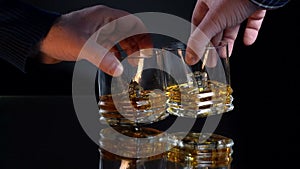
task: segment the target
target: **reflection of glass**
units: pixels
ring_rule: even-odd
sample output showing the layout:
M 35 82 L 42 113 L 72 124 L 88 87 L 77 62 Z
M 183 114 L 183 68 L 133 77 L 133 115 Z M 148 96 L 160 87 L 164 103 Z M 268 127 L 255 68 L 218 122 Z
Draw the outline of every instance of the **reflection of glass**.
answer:
M 167 81 L 167 94 L 168 98 L 167 103 L 167 111 L 171 114 L 178 116 L 189 117 L 204 117 L 210 115 L 218 114 L 230 111 L 233 109 L 232 99 L 233 101 L 232 93 L 232 89 L 230 85 L 229 59 L 228 56 L 228 44 L 225 42 L 221 42 L 218 46 L 208 45 L 205 49 L 204 54 L 199 62 L 191 66 L 185 64 L 186 46 L 182 43 L 177 42 L 163 49 L 163 54 L 166 60 L 165 63 L 170 63 L 174 57 L 181 59 L 181 65 L 172 65 L 168 64 L 166 70 L 169 72 L 173 72 L 173 74 L 177 74 L 179 78 L 169 77 Z
M 117 77 L 113 77 L 109 76 L 103 72 L 99 70 L 99 92 L 100 98 L 98 103 L 100 116 L 100 121 L 107 123 L 113 126 L 118 125 L 133 125 L 150 123 L 164 119 L 167 115 L 165 108 L 166 106 L 166 96 L 164 90 L 165 89 L 162 59 L 160 50 L 156 49 L 144 50 L 130 56 L 123 57 L 121 61 L 124 68 L 124 71 L 122 75 Z
M 166 164 L 166 160 L 167 140 L 162 132 L 151 128 L 144 128 L 142 127 L 137 130 L 133 127 L 126 127 L 122 127 L 108 128 L 100 130 L 100 150 L 100 164 L 99 169 L 165 169 Z M 162 136 L 154 137 L 160 134 Z
M 194 133 L 192 132 L 186 135 L 187 134 L 183 132 L 173 133 L 170 141 L 173 143 L 174 147 L 169 150 L 167 154 L 167 165 L 166 169 L 230 169 L 232 158 L 231 156 L 233 152 L 232 147 L 234 143 L 232 139 L 219 135 L 211 133 Z

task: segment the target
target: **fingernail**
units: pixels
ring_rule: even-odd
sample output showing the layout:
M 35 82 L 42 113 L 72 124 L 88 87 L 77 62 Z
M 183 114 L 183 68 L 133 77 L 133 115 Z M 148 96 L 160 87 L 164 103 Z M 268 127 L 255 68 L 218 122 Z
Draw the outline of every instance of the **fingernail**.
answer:
M 192 65 L 196 63 L 196 58 L 192 55 L 189 53 L 187 53 L 186 56 L 186 60 L 187 64 Z

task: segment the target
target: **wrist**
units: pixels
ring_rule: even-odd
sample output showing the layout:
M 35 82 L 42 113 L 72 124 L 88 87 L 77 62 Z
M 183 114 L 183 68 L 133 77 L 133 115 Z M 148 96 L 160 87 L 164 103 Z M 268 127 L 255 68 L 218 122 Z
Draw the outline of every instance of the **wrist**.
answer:
M 51 64 L 60 62 L 61 61 L 55 58 L 60 55 L 58 50 L 58 46 L 61 46 L 60 42 L 57 41 L 61 38 L 61 37 L 63 33 L 62 32 L 63 29 L 61 24 L 63 15 L 59 16 L 50 28 L 48 32 L 44 38 L 42 39 L 41 40 L 38 47 L 39 51 L 39 53 L 38 58 L 40 62 L 47 64 Z

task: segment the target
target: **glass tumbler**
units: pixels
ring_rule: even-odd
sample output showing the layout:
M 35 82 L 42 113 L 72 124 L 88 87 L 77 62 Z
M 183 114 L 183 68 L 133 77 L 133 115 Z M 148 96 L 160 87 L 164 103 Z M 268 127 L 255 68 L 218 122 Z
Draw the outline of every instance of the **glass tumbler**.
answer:
M 100 158 L 99 169 L 165 169 L 166 165 L 166 153 L 168 144 L 168 140 L 166 134 L 158 130 L 150 128 L 143 127 L 135 128 L 131 126 L 126 127 L 122 126 L 121 127 L 107 128 L 100 130 L 100 146 L 99 150 L 100 154 Z
M 212 133 L 203 133 L 191 132 L 187 134 L 183 132 L 178 132 L 172 134 L 170 142 L 174 146 L 168 151 L 167 156 L 167 165 L 166 169 L 230 169 L 231 167 L 233 149 L 232 148 L 234 143 L 233 140 L 224 136 Z
M 230 69 L 228 51 L 228 44 L 223 41 L 216 45 L 210 44 L 206 46 L 204 53 L 199 62 L 193 65 L 189 65 L 185 63 L 186 49 L 185 43 L 175 42 L 170 45 L 163 48 L 163 53 L 166 65 L 166 72 L 168 72 L 167 80 L 167 89 L 166 89 L 168 98 L 167 103 L 167 111 L 171 114 L 178 116 L 195 118 L 200 117 L 205 117 L 211 115 L 219 114 L 230 111 L 234 108 L 232 103 L 233 99 L 232 94 L 233 91 L 231 87 L 230 78 Z M 178 60 L 175 64 L 174 60 Z
M 113 77 L 99 70 L 98 75 L 99 100 L 98 104 L 100 117 L 100 122 L 114 126 L 127 126 L 147 124 L 155 122 L 165 118 L 169 115 L 166 111 L 166 101 L 167 99 L 165 89 L 166 89 L 164 67 L 163 60 L 160 49 L 146 49 L 133 54 L 129 56 L 123 54 L 120 61 L 124 69 L 123 73 L 119 76 Z

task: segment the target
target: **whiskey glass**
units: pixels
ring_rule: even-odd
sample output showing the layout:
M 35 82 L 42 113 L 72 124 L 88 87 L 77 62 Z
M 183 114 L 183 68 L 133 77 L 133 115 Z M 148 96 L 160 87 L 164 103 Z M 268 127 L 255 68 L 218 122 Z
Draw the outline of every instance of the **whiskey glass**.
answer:
M 186 46 L 184 43 L 178 42 L 171 43 L 169 46 L 163 47 L 163 53 L 166 65 L 166 71 L 170 73 L 167 77 L 167 88 L 166 90 L 168 98 L 167 103 L 167 111 L 171 114 L 176 116 L 196 118 L 219 114 L 230 111 L 234 108 L 233 103 L 232 91 L 230 80 L 230 69 L 228 51 L 228 42 L 223 41 L 215 45 L 211 43 L 206 46 L 204 53 L 199 62 L 193 65 L 189 65 L 185 62 L 186 50 Z M 174 62 L 174 60 L 180 60 L 175 64 L 169 64 Z M 176 78 L 174 78 L 173 74 L 177 74 Z M 190 53 L 194 55 L 196 53 Z
M 166 134 L 158 130 L 151 128 L 141 127 L 137 130 L 131 126 L 117 126 L 113 128 L 110 127 L 102 129 L 100 132 L 100 141 L 99 139 L 100 146 L 99 150 L 100 156 L 99 169 L 162 169 L 166 169 L 166 152 L 168 149 L 168 140 Z
M 167 153 L 167 165 L 166 169 L 230 169 L 232 161 L 233 147 L 234 143 L 232 139 L 219 134 L 211 133 L 205 133 L 191 132 L 187 134 L 184 132 L 179 132 L 170 134 L 170 144 L 173 144 L 173 146 Z
M 133 126 L 148 124 L 165 119 L 169 115 L 166 111 L 166 101 L 167 99 L 165 89 L 166 89 L 164 67 L 163 60 L 160 49 L 151 48 L 153 49 L 143 49 L 131 55 L 127 56 L 124 52 L 120 54 L 120 61 L 124 68 L 123 73 L 119 76 L 113 77 L 99 70 L 98 75 L 99 100 L 98 104 L 100 117 L 100 122 L 104 124 L 108 124 L 111 126 Z

